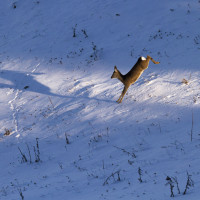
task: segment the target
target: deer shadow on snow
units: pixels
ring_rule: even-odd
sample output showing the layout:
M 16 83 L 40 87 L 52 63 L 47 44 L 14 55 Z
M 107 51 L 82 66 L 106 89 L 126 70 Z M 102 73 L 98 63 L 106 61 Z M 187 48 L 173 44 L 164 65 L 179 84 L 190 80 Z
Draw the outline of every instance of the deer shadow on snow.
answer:
M 31 73 L 15 71 L 7 70 L 1 70 L 0 73 L 0 88 L 5 88 L 16 89 L 24 91 L 30 91 L 32 92 L 44 94 L 52 96 L 63 97 L 65 97 L 61 95 L 55 94 L 51 92 L 49 87 L 44 85 L 36 80 L 34 76 L 45 74 L 43 73 Z M 11 83 L 8 83 L 9 82 Z
M 76 90 L 69 96 L 56 94 L 51 92 L 51 90 L 48 86 L 44 85 L 36 80 L 36 76 L 45 74 L 43 73 L 36 73 L 24 72 L 8 70 L 1 70 L 0 73 L 0 89 L 3 88 L 8 88 L 17 90 L 17 89 L 22 91 L 25 92 L 31 92 L 38 93 L 54 97 L 58 97 L 67 98 L 72 101 L 74 98 L 78 99 L 93 100 L 97 100 L 108 102 L 114 102 L 109 100 L 104 100 L 93 97 L 88 97 L 88 91 L 87 91 L 91 86 L 81 87 Z M 78 86 L 80 82 L 78 82 L 74 84 L 75 89 Z M 57 80 L 53 80 L 51 81 L 55 81 Z

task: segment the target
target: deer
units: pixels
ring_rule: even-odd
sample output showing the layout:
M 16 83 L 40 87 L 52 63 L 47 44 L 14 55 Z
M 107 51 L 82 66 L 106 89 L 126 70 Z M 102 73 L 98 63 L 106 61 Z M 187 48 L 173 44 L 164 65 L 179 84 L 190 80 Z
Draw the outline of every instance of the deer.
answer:
M 116 66 L 114 66 L 114 71 L 111 77 L 111 79 L 116 78 L 121 81 L 124 85 L 124 88 L 117 102 L 120 103 L 122 102 L 123 98 L 127 91 L 129 87 L 137 81 L 144 71 L 145 70 L 148 68 L 150 60 L 155 64 L 159 64 L 161 62 L 156 62 L 151 56 L 147 55 L 147 58 L 143 57 L 140 57 L 136 63 L 128 73 L 124 75 L 118 70 Z

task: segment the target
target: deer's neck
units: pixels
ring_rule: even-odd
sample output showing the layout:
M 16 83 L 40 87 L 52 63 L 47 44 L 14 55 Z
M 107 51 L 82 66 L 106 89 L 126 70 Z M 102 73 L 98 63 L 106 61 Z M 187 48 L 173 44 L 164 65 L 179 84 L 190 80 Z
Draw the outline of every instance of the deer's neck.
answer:
M 124 76 L 123 73 L 122 75 L 120 71 L 118 74 L 118 77 L 117 77 L 123 84 L 124 82 Z

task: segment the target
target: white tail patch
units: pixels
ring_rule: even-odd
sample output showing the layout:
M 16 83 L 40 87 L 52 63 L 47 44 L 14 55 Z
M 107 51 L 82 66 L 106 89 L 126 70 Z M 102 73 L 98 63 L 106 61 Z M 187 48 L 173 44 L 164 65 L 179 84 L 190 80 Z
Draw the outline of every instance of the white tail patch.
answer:
M 141 60 L 146 60 L 146 58 L 145 57 L 141 57 Z

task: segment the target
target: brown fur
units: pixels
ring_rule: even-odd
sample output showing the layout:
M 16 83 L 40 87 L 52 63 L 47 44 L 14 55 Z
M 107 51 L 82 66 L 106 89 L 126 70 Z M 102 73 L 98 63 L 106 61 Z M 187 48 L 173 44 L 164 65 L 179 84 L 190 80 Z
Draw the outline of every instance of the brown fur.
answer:
M 112 78 L 116 78 L 120 80 L 124 85 L 124 89 L 123 89 L 122 93 L 117 101 L 119 103 L 121 103 L 123 99 L 123 98 L 127 91 L 130 86 L 130 85 L 134 84 L 141 75 L 142 74 L 144 70 L 148 68 L 149 63 L 150 59 L 154 64 L 158 64 L 161 62 L 157 62 L 152 58 L 148 55 L 145 61 L 144 59 L 143 61 L 142 57 L 139 58 L 137 62 L 133 67 L 128 73 L 124 75 L 118 70 L 116 66 L 114 67 L 114 71 L 111 77 Z

